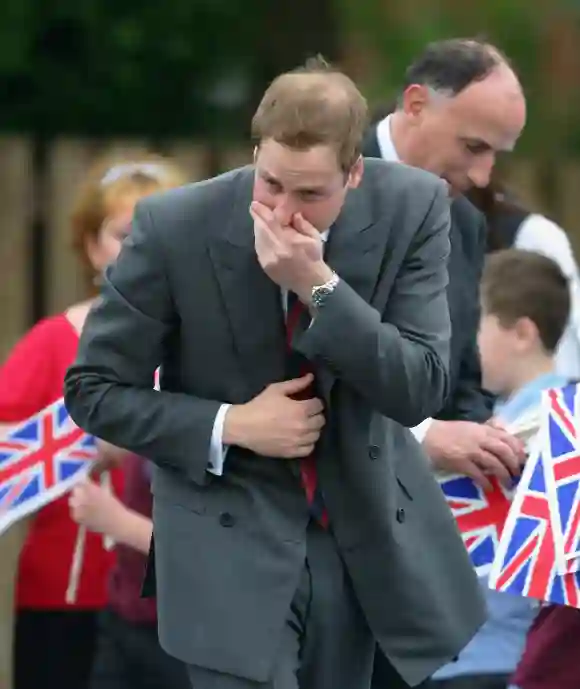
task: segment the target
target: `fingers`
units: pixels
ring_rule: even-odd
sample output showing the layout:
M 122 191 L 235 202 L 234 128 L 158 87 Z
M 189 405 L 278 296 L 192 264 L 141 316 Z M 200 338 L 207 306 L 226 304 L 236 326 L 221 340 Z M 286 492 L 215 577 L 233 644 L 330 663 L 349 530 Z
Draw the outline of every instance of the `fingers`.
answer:
M 88 479 L 84 479 L 78 483 L 71 489 L 70 494 L 70 499 L 78 500 L 78 498 L 83 496 L 90 488 L 92 482 Z
M 470 462 L 462 469 L 463 473 L 470 478 L 485 491 L 489 491 L 492 489 L 492 485 L 489 480 L 481 469 L 474 463 Z
M 323 414 L 318 414 L 318 415 L 310 417 L 307 420 L 305 428 L 307 429 L 307 432 L 315 432 L 319 433 L 326 423 L 325 418 Z
M 316 442 L 312 443 L 298 446 L 289 452 L 286 457 L 290 459 L 296 459 L 300 458 L 309 457 L 314 451 Z
M 311 447 L 313 451 L 315 445 L 318 441 L 320 436 L 320 431 L 313 431 L 306 434 L 300 439 L 299 446 L 300 448 L 307 447 Z
M 305 220 L 301 213 L 296 213 L 293 217 L 293 225 L 297 231 L 306 236 L 319 240 L 320 238 L 320 233 L 312 224 Z
M 502 431 L 502 438 L 505 443 L 509 446 L 516 457 L 520 466 L 525 462 L 526 456 L 526 452 L 525 443 L 519 438 L 514 436 L 506 431 Z
M 324 410 L 324 405 L 322 401 L 318 398 L 310 398 L 312 399 L 298 401 L 297 404 L 304 409 L 305 413 L 309 416 L 315 416 L 321 414 Z
M 117 458 L 111 458 L 107 456 L 100 456 L 92 464 L 89 473 L 90 477 L 96 480 L 100 479 L 102 474 L 121 465 Z
M 279 238 L 271 227 L 257 214 L 250 208 L 250 214 L 254 222 L 254 233 L 256 250 L 267 250 L 274 251 L 277 253 L 281 253 L 284 248 Z
M 514 476 L 498 458 L 495 454 L 483 450 L 473 459 L 473 463 L 486 475 L 492 475 L 498 478 L 506 487 L 510 487 L 512 485 Z
M 505 433 L 497 430 L 494 434 L 488 433 L 481 444 L 482 451 L 491 455 L 498 460 L 512 476 L 516 476 L 520 474 L 521 461 L 519 453 L 514 450 L 514 444 L 508 441 L 509 436 Z
M 525 461 L 525 443 L 519 438 L 509 433 L 501 420 L 493 418 L 487 422 L 486 426 L 488 431 L 511 448 L 512 452 L 517 456 L 520 462 Z
M 280 226 L 271 210 L 266 206 L 255 201 L 251 203 L 249 211 L 252 218 L 257 227 L 273 240 L 278 242 L 281 238 Z
M 304 390 L 313 383 L 314 377 L 312 373 L 308 373 L 302 377 L 276 383 L 269 385 L 270 388 L 286 396 L 291 396 Z
M 267 224 L 274 222 L 274 215 L 270 208 L 264 204 L 257 201 L 252 201 L 249 208 L 251 216 L 259 218 L 263 222 Z

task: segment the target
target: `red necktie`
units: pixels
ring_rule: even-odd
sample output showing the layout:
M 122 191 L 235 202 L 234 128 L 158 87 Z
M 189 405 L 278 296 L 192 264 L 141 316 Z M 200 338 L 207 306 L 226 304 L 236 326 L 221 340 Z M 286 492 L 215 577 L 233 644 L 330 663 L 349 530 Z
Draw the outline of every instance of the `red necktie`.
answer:
M 296 331 L 304 321 L 308 313 L 306 308 L 294 293 L 288 293 L 286 328 L 288 353 L 288 372 L 291 378 L 300 377 L 314 372 L 309 361 L 299 353 L 292 349 L 291 345 L 293 336 Z M 302 482 L 312 514 L 324 527 L 328 526 L 328 516 L 323 504 L 321 493 L 319 489 L 315 458 L 313 454 L 300 459 L 300 470 Z M 309 399 L 315 396 L 314 385 L 311 385 L 292 397 L 295 399 Z

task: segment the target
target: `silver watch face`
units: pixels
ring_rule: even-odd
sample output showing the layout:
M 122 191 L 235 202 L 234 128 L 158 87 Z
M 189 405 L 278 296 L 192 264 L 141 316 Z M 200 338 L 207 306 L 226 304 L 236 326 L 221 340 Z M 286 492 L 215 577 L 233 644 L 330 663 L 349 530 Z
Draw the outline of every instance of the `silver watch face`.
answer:
M 323 302 L 326 297 L 332 293 L 334 287 L 328 286 L 322 286 L 317 288 L 314 292 L 312 296 L 312 301 L 316 306 L 320 306 Z

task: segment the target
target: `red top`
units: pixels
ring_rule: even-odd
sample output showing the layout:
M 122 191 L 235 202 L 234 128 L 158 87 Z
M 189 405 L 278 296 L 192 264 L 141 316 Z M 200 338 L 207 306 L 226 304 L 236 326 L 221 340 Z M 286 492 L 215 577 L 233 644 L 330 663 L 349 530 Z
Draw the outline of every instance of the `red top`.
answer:
M 580 610 L 571 607 L 556 605 L 550 605 L 541 610 L 527 636 L 525 650 L 517 669 L 510 682 L 522 689 L 578 689 L 580 685 L 580 662 L 578 658 L 578 649 L 580 642 Z
M 112 570 L 109 590 L 111 607 L 122 617 L 130 622 L 143 623 L 156 621 L 156 602 L 154 598 L 141 598 L 141 593 L 147 561 L 147 556 L 127 546 L 119 544 L 117 548 L 117 560 Z M 125 484 L 123 499 L 124 504 L 131 509 L 151 519 L 152 509 L 152 497 L 150 487 L 149 467 L 146 460 L 133 454 L 128 454 L 123 461 Z
M 103 607 L 107 601 L 107 577 L 114 560 L 114 551 L 105 550 L 103 536 L 87 531 L 81 571 L 75 603 L 69 604 L 64 600 L 69 581 L 74 550 L 79 528 L 70 518 L 67 494 L 41 509 L 33 518 L 20 558 L 15 603 L 18 608 L 47 609 L 95 609 Z M 5 362 L 0 368 L 0 423 L 17 423 L 28 418 L 62 397 L 65 372 L 75 359 L 78 345 L 78 336 L 74 328 L 63 313 L 40 321 L 18 342 Z M 114 469 L 111 473 L 113 488 L 118 496 L 122 490 L 122 470 Z

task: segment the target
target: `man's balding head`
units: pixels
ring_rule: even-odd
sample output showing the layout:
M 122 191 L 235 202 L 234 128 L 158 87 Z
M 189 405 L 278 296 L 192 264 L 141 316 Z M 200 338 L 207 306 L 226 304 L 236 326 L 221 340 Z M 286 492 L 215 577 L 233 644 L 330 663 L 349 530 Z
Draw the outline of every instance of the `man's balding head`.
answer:
M 473 39 L 456 38 L 432 43 L 410 64 L 405 73 L 403 92 L 412 85 L 422 85 L 449 97 L 456 96 L 470 85 L 484 80 L 494 72 L 499 70 L 509 72 L 513 75 L 514 83 L 519 84 L 508 58 L 496 47 L 489 43 Z
M 456 191 L 464 191 L 470 187 L 487 185 L 498 152 L 512 150 L 524 126 L 526 114 L 525 100 L 520 82 L 507 57 L 496 47 L 486 42 L 473 39 L 451 39 L 430 44 L 406 70 L 403 90 L 399 98 L 397 122 L 408 162 L 430 170 L 447 179 Z

